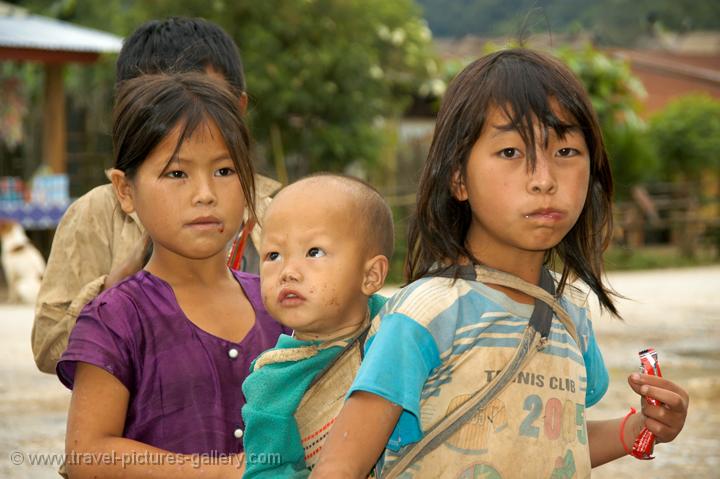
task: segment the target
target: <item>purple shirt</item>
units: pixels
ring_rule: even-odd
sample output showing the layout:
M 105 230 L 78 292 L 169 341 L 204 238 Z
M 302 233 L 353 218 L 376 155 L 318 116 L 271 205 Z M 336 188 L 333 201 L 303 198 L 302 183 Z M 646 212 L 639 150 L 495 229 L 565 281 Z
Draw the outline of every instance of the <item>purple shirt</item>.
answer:
M 57 365 L 57 374 L 63 384 L 72 389 L 77 360 L 91 364 L 112 373 L 128 390 L 130 395 L 123 436 L 176 453 L 235 453 L 243 450 L 242 439 L 234 437 L 236 429 L 245 430 L 240 408 L 246 403 L 241 386 L 249 371 L 250 364 L 262 351 L 274 347 L 280 334 L 290 332 L 270 317 L 262 303 L 260 295 L 260 282 L 257 276 L 241 272 L 234 274 L 255 311 L 255 324 L 242 341 L 237 343 L 217 337 L 199 328 L 187 318 L 180 308 L 169 284 L 146 271 L 141 271 L 97 296 L 83 309 L 70 336 L 68 346 Z

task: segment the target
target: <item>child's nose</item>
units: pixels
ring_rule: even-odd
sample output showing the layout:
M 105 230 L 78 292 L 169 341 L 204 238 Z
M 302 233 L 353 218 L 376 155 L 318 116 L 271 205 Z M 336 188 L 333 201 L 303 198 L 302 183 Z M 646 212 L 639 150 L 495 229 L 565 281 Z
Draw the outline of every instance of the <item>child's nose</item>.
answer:
M 534 168 L 530 167 L 528 186 L 529 192 L 533 194 L 541 193 L 546 194 L 553 193 L 557 187 L 556 179 L 553 170 L 551 161 L 548 158 L 546 152 L 542 151 L 538 151 L 536 154 L 536 158 Z
M 302 280 L 302 275 L 297 267 L 292 263 L 288 263 L 283 269 L 281 275 L 281 282 L 285 283 L 288 282 L 298 282 Z
M 193 200 L 193 205 L 212 205 L 216 203 L 217 199 L 213 186 L 212 180 L 207 178 L 198 177 L 195 182 L 195 186 Z

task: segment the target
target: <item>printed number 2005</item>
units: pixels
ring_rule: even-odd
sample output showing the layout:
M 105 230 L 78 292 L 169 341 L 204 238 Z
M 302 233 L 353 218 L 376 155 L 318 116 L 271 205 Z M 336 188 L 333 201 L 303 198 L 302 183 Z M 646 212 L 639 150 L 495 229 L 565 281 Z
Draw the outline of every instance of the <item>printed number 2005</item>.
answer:
M 564 406 L 558 398 L 550 398 L 545 405 L 545 412 L 542 421 L 545 436 L 549 439 L 554 440 L 559 438 L 561 433 L 565 442 L 573 441 L 575 434 L 582 445 L 587 443 L 584 415 L 584 405 L 574 403 L 566 399 Z M 542 399 L 537 395 L 529 395 L 524 402 L 524 409 L 529 412 L 520 425 L 520 434 L 524 436 L 538 438 L 541 427 L 534 425 L 543 412 Z

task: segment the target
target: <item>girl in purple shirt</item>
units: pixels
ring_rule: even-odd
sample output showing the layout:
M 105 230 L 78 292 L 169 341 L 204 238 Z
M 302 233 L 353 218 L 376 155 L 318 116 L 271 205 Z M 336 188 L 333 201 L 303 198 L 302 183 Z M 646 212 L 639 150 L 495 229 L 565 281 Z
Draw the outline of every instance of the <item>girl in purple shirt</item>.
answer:
M 243 435 L 241 383 L 248 373 L 250 362 L 262 351 L 273 346 L 284 329 L 267 314 L 260 299 L 258 277 L 229 270 L 226 265 L 227 246 L 238 233 L 245 206 L 254 218 L 253 170 L 249 155 L 249 137 L 237 107 L 237 99 L 224 84 L 202 73 L 181 74 L 143 76 L 121 84 L 114 111 L 113 137 L 115 160 L 112 182 L 124 213 L 137 215 L 153 241 L 153 252 L 144 270 L 107 290 L 86 306 L 79 318 L 56 370 L 62 382 L 73 390 L 66 437 L 67 467 L 73 477 L 239 477 Z

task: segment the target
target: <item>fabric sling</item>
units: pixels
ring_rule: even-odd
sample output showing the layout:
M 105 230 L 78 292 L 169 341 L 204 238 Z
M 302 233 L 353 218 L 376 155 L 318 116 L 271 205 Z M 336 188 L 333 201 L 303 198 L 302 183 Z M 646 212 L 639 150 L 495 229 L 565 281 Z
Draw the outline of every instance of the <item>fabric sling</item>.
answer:
M 429 429 L 420 441 L 408 447 L 399 460 L 384 470 L 380 476 L 384 479 L 395 479 L 401 474 L 414 462 L 419 460 L 443 443 L 462 426 L 484 408 L 503 390 L 507 387 L 538 350 L 542 349 L 547 343 L 554 312 L 575 341 L 579 345 L 576 327 L 566 312 L 554 297 L 555 291 L 553 278 L 545 268 L 542 270 L 539 287 L 507 273 L 487 268 L 480 265 L 450 268 L 436 275 L 463 279 L 508 287 L 525 293 L 535 298 L 534 309 L 521 341 L 512 358 L 499 373 L 488 383 L 483 386 L 462 404 Z
M 346 393 L 349 389 L 360 366 L 364 353 L 364 343 L 370 328 L 369 324 L 362 328 L 347 344 L 335 358 L 317 374 L 310 384 L 294 415 L 301 435 L 301 440 L 305 453 L 305 460 L 308 467 L 312 469 L 318 461 L 320 453 L 331 427 L 343 406 Z
M 363 327 L 353 339 L 344 348 L 336 358 L 331 362 L 321 371 L 317 375 L 309 385 L 308 390 L 316 384 L 327 375 L 346 354 L 351 353 L 354 348 L 358 348 L 358 353 L 361 361 L 364 356 L 364 346 L 370 327 L 370 323 L 367 326 Z

